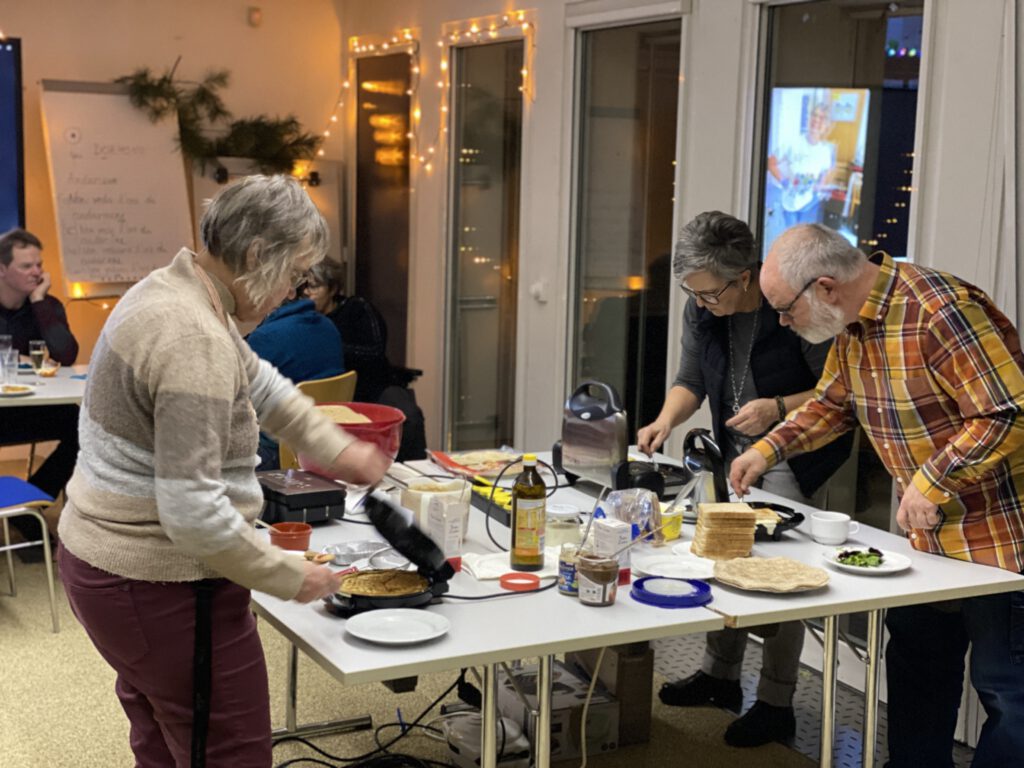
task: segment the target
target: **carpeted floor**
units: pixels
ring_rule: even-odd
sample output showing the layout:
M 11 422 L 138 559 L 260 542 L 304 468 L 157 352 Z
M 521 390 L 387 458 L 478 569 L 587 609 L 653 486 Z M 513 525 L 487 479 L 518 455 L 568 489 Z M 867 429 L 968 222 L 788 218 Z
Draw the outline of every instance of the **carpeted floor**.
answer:
M 3 739 L 0 755 L 1 768 L 115 768 L 134 764 L 127 739 L 128 725 L 113 692 L 114 677 L 71 614 L 61 590 L 60 594 L 61 632 L 51 633 L 43 565 L 16 564 L 18 595 L 14 597 L 0 595 L 0 729 Z M 688 763 L 709 768 L 756 765 L 763 768 L 806 767 L 815 763 L 782 745 L 771 745 L 750 751 L 727 748 L 720 737 L 732 715 L 712 708 L 668 709 L 655 700 L 651 743 L 588 758 L 591 768 L 655 768 L 682 764 L 681 755 L 694 756 Z M 394 694 L 380 684 L 344 688 L 313 663 L 300 655 L 298 716 L 300 723 L 369 714 L 377 726 L 394 721 L 397 707 L 408 723 L 456 678 L 456 672 L 422 677 L 415 693 Z M 284 679 L 288 648 L 281 635 L 265 624 L 261 630 L 268 660 L 274 723 L 281 725 L 284 717 Z M 316 745 L 335 755 L 352 758 L 374 748 L 372 731 L 317 738 Z M 407 736 L 393 750 L 440 759 L 446 754 L 442 744 L 422 736 Z M 284 744 L 275 749 L 275 765 L 289 758 L 316 755 L 300 744 Z M 6 589 L 6 578 L 0 575 L 0 594 Z M 385 740 L 396 733 L 388 728 L 381 735 Z

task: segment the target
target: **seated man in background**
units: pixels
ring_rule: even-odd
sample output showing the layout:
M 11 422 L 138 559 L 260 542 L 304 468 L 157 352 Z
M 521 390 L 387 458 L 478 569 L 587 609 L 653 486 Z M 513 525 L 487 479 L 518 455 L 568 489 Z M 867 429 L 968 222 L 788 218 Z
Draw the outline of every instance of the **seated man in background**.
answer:
M 42 269 L 41 240 L 25 230 L 13 229 L 0 236 L 0 335 L 11 335 L 13 348 L 28 356 L 30 340 L 45 340 L 50 358 L 64 365 L 73 365 L 78 353 L 78 344 L 69 327 L 66 314 L 60 300 L 48 295 L 51 282 L 50 275 Z M 73 405 L 4 407 L 0 423 L 0 445 L 14 445 L 57 440 L 58 446 L 36 471 L 29 470 L 29 481 L 54 498 L 61 492 L 73 472 L 78 451 L 78 405 Z M 33 517 L 21 516 L 11 520 L 28 541 L 39 539 L 41 534 L 38 523 Z M 19 556 L 24 560 L 43 559 L 40 548 L 18 549 Z
M 249 346 L 261 358 L 274 365 L 280 373 L 296 383 L 344 374 L 342 339 L 334 323 L 316 310 L 314 302 L 308 299 L 297 299 L 294 287 L 285 302 L 270 314 L 247 338 Z M 277 441 L 261 430 L 258 454 L 261 460 L 258 470 L 279 469 L 279 447 Z

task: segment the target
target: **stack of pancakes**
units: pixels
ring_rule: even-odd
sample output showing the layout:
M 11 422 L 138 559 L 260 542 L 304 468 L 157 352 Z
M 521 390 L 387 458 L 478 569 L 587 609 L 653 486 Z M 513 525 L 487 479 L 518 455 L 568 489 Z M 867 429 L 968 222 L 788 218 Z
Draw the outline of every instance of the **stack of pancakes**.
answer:
M 699 514 L 691 549 L 692 554 L 715 560 L 722 560 L 748 556 L 753 546 L 757 518 L 757 514 L 747 503 L 702 503 L 698 505 Z

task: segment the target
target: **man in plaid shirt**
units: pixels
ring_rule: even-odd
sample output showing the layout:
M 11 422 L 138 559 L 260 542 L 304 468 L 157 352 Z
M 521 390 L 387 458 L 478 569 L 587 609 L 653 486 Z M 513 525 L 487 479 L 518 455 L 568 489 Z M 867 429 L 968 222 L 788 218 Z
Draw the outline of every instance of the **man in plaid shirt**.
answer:
M 780 315 L 780 321 L 812 343 L 836 337 L 814 397 L 732 463 L 730 481 L 741 496 L 767 468 L 791 456 L 821 447 L 859 423 L 896 483 L 900 500 L 897 521 L 916 549 L 1019 572 L 1024 569 L 1024 363 L 1017 330 L 981 290 L 950 275 L 910 264 L 898 264 L 883 253 L 869 259 L 828 227 L 815 224 L 793 227 L 777 239 L 766 259 L 760 280 L 764 295 Z M 886 651 L 888 694 L 890 768 L 909 766 L 949 766 L 968 642 L 973 644 L 971 678 L 988 715 L 972 766 L 1024 765 L 1024 593 L 1018 592 L 939 604 L 890 609 L 885 622 L 891 635 Z

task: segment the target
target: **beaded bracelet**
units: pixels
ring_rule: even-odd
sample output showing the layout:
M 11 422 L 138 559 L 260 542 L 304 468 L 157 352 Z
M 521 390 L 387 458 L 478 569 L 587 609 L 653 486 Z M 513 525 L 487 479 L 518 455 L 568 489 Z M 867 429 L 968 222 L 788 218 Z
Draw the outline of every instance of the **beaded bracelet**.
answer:
M 787 411 L 784 398 L 781 396 L 776 396 L 775 401 L 778 409 L 779 421 L 783 421 L 786 419 Z

